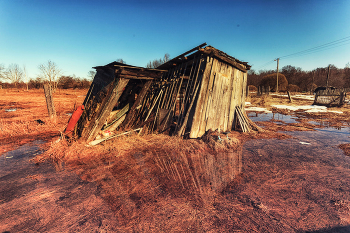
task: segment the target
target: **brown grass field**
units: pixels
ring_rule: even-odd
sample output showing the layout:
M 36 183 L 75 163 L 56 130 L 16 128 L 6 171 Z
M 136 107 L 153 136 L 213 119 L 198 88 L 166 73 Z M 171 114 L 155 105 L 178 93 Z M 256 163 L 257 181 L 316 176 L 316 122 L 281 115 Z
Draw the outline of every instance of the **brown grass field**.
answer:
M 298 122 L 288 124 L 278 120 L 257 122 L 265 131 L 261 133 L 254 132 L 247 134 L 232 132 L 227 135 L 209 132 L 200 139 L 182 139 L 159 134 L 143 135 L 133 134 L 114 139 L 89 148 L 82 142 L 69 143 L 65 140 L 58 140 L 75 106 L 82 103 L 87 90 L 59 90 L 53 95 L 58 118 L 49 120 L 43 91 L 0 90 L 0 188 L 0 232 L 200 232 L 350 232 L 350 160 L 337 146 L 345 150 L 349 148 L 346 135 L 327 144 L 323 135 L 314 129 L 321 128 L 326 124 L 315 125 L 309 122 L 327 122 L 330 127 L 348 127 L 349 108 L 344 106 L 342 115 L 331 113 L 307 114 L 297 111 Z M 15 163 L 10 161 L 8 152 L 38 140 L 42 140 L 43 153 L 36 152 L 30 157 L 19 158 Z M 253 105 L 269 107 L 273 103 L 288 104 L 288 100 L 280 97 L 248 97 Z M 305 100 L 295 100 L 292 104 L 313 104 Z M 298 140 L 311 142 L 307 149 Z M 293 114 L 277 109 L 273 111 L 287 114 Z M 14 112 L 4 111 L 16 107 Z M 39 125 L 38 118 L 46 123 Z

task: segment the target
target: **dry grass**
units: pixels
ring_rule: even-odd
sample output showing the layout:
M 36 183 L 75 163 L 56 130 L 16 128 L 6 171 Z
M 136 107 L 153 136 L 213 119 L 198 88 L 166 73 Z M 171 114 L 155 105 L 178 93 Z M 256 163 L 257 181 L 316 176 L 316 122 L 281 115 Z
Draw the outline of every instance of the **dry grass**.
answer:
M 57 115 L 57 119 L 50 119 L 48 115 L 45 98 L 43 90 L 31 90 L 27 91 L 14 89 L 0 89 L 0 155 L 19 146 L 34 140 L 40 139 L 45 140 L 51 140 L 52 137 L 60 135 L 60 131 L 64 130 L 69 118 L 68 113 L 72 113 L 76 104 L 81 104 L 85 96 L 86 90 L 58 90 L 54 95 L 54 99 Z M 6 111 L 9 109 L 16 109 L 16 111 Z M 44 122 L 39 124 L 37 120 Z
M 220 135 L 216 132 L 207 133 L 201 140 L 185 140 L 164 135 L 150 135 L 142 136 L 134 135 L 115 139 L 95 147 L 87 147 L 82 143 L 74 143 L 70 146 L 65 140 L 52 144 L 45 153 L 37 157 L 34 161 L 39 162 L 46 160 L 54 161 L 59 169 L 65 163 L 66 168 L 74 170 L 84 179 L 98 183 L 104 191 L 106 200 L 117 215 L 119 220 L 126 225 L 132 225 L 144 230 L 164 230 L 164 225 L 170 230 L 185 231 L 189 226 L 198 225 L 202 217 L 195 215 L 200 209 L 209 207 L 217 195 L 241 172 L 242 160 L 241 142 L 232 135 Z M 173 223 L 169 223 L 167 218 L 172 215 L 177 216 Z
M 250 97 L 250 99 L 249 99 L 253 105 L 262 106 L 262 107 L 266 107 L 270 105 L 271 98 L 270 95 L 262 95 L 260 96 L 255 96 L 254 98 Z

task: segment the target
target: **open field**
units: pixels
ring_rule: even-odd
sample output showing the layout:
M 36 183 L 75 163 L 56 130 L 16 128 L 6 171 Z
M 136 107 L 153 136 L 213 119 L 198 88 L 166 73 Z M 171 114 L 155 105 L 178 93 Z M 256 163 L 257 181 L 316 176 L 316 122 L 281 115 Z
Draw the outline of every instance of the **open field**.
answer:
M 27 91 L 14 89 L 0 89 L 0 154 L 14 149 L 18 146 L 22 145 L 31 141 L 40 139 L 45 140 L 50 140 L 55 136 L 60 136 L 60 131 L 64 130 L 69 118 L 69 114 L 74 111 L 74 106 L 83 102 L 87 90 L 58 90 L 54 95 L 55 106 L 57 114 L 57 118 L 55 121 L 49 118 L 47 110 L 45 98 L 43 90 L 31 90 Z M 39 120 L 45 122 L 45 124 L 41 124 L 37 122 Z
M 0 141 L 0 223 L 0 231 L 21 232 L 31 231 L 60 232 L 93 232 L 216 232 L 348 232 L 350 227 L 350 159 L 338 146 L 346 150 L 350 142 L 349 123 L 350 107 L 332 108 L 342 114 L 330 111 L 318 112 L 307 112 L 302 109 L 293 111 L 273 106 L 286 105 L 293 107 L 311 105 L 313 100 L 294 99 L 292 104 L 286 97 L 277 96 L 249 97 L 250 106 L 264 108 L 272 113 L 257 111 L 247 112 L 251 119 L 264 129 L 263 133 L 254 132 L 247 134 L 232 132 L 226 135 L 210 132 L 200 139 L 185 140 L 164 135 L 133 135 L 117 138 L 94 147 L 88 147 L 81 142 L 71 144 L 64 140 L 57 141 L 75 106 L 82 103 L 86 91 L 62 90 L 55 92 L 54 99 L 58 116 L 55 121 L 48 118 L 43 91 L 0 90 Z M 38 118 L 46 123 L 39 125 Z M 17 109 L 11 112 L 6 109 Z

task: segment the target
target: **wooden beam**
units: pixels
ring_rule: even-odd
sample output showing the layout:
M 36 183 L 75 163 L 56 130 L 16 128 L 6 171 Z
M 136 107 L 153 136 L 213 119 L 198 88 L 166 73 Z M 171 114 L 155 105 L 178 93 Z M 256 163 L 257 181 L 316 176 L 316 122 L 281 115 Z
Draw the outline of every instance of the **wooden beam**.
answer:
M 248 62 L 244 62 L 240 61 L 237 59 L 213 47 L 209 46 L 208 46 L 203 49 L 200 49 L 200 51 L 204 54 L 211 56 L 213 56 L 220 60 L 225 62 L 246 73 L 250 68 L 251 66 L 246 63 Z
M 53 99 L 52 94 L 52 92 L 51 85 L 46 83 L 45 85 L 44 83 L 44 90 L 47 106 L 49 117 L 52 118 L 56 117 L 56 113 Z
M 184 56 L 193 52 L 200 49 L 201 48 L 207 45 L 208 44 L 204 43 L 200 45 L 193 48 L 194 49 L 189 50 L 186 52 L 172 59 L 166 63 L 163 64 L 156 68 L 158 69 L 162 69 L 166 67 L 170 64 L 172 64 L 180 59 L 184 59 Z
M 159 72 L 156 72 L 147 70 L 143 70 L 129 69 L 127 67 L 123 67 L 125 68 L 116 69 L 115 73 L 120 73 L 120 75 L 133 76 L 141 77 L 156 78 L 160 78 L 164 72 L 163 71 Z
M 121 75 L 120 77 L 126 79 L 132 79 L 147 80 L 153 80 L 155 79 L 151 77 L 139 76 L 125 75 Z
M 124 89 L 129 81 L 129 79 L 126 79 L 117 77 L 115 82 L 117 82 L 115 86 L 113 84 L 113 89 L 107 97 L 106 95 L 106 100 L 104 104 L 100 107 L 101 109 L 100 113 L 95 118 L 94 122 L 91 122 L 92 126 L 90 128 L 92 129 L 88 132 L 88 136 L 86 137 L 86 141 L 88 142 L 94 140 L 97 135 L 101 129 L 107 118 L 114 107 L 118 101 Z

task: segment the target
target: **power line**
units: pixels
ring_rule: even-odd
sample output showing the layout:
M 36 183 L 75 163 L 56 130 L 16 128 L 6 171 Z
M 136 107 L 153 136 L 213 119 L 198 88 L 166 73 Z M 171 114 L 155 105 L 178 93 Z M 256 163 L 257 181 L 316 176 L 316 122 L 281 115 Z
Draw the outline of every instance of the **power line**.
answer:
M 329 49 L 335 48 L 338 47 L 345 45 L 350 44 L 350 40 L 349 42 L 344 44 L 340 44 L 336 46 L 323 48 L 318 50 L 314 51 L 307 52 L 293 56 L 289 57 L 284 57 L 284 59 L 286 59 L 298 57 L 311 54 L 314 53 L 322 51 Z
M 350 36 L 347 37 L 333 41 L 328 43 L 311 48 L 287 55 L 279 57 L 280 58 L 285 58 L 283 59 L 290 58 L 296 56 L 300 56 L 305 55 L 316 52 L 321 51 L 327 49 L 333 48 L 345 45 L 350 43 Z
M 338 47 L 345 45 L 350 44 L 350 36 L 349 36 L 330 42 L 314 47 L 294 53 L 287 55 L 279 57 L 279 59 L 284 58 L 282 59 L 287 59 L 295 57 L 298 57 L 314 53 L 325 50 Z M 257 69 L 258 70 L 267 66 L 277 60 L 275 59 L 274 59 L 255 69 Z
M 274 60 L 272 60 L 268 62 L 263 65 L 262 65 L 255 69 L 257 69 L 258 70 L 267 66 L 271 64 L 272 63 L 274 63 Z

